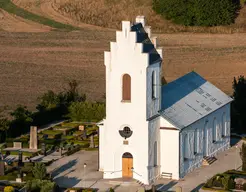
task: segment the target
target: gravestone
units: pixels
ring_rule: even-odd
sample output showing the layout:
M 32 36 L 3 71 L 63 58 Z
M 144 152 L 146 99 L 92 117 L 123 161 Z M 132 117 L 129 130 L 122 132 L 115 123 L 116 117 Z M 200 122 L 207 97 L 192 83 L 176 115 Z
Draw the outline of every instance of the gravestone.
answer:
M 18 165 L 19 167 L 22 166 L 22 160 L 23 156 L 22 158 L 22 153 L 23 152 L 19 151 L 18 158 Z
M 83 134 L 83 139 L 87 139 L 87 133 L 86 129 L 84 129 Z
M 13 142 L 13 148 L 20 149 L 22 148 L 22 142 Z
M 36 149 L 37 151 L 38 147 L 38 145 L 37 141 L 38 143 L 37 134 L 37 126 L 31 126 L 30 129 L 30 138 L 29 149 Z
M 44 143 L 42 143 L 41 148 L 41 152 L 45 157 L 46 155 L 46 144 Z
M 79 128 L 80 131 L 84 131 L 84 125 L 80 125 Z
M 95 147 L 94 142 L 94 136 L 92 134 L 90 137 L 90 144 L 89 148 L 94 148 Z
M 4 161 L 0 161 L 0 176 L 4 176 L 5 174 L 5 162 Z

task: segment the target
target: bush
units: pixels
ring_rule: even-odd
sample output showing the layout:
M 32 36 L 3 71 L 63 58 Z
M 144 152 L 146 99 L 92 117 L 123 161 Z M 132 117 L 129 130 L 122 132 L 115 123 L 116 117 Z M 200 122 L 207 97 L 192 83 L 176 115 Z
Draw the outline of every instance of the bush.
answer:
M 11 186 L 7 186 L 4 188 L 4 192 L 14 192 L 15 191 L 13 187 Z
M 81 150 L 81 146 L 77 145 L 76 147 L 71 150 L 69 150 L 64 154 L 68 156 L 73 154 Z
M 228 25 L 233 23 L 237 15 L 237 13 L 240 7 L 240 1 L 238 0 L 180 0 L 153 0 L 153 10 L 157 13 L 165 17 L 165 18 L 173 20 L 175 23 L 182 24 L 188 26 L 207 26 Z
M 243 191 L 246 191 L 246 183 L 244 183 L 243 186 Z
M 228 184 L 228 188 L 231 189 L 235 189 L 235 183 L 234 179 L 230 178 Z
M 32 171 L 35 179 L 39 179 L 41 180 L 45 179 L 47 174 L 46 167 L 44 163 L 38 162 L 39 163 L 35 163 L 35 164 Z

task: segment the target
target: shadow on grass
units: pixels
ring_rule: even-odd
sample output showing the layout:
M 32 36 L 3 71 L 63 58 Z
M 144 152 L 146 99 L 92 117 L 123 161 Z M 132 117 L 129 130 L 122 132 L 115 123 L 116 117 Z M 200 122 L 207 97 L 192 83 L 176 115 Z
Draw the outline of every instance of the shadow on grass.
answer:
M 78 159 L 73 159 L 75 160 L 72 160 L 61 166 L 52 171 L 51 174 L 52 178 L 56 177 L 56 176 L 65 171 L 71 168 L 75 165 L 76 165 L 78 161 L 76 160 Z
M 6 11 L 13 14 L 23 18 L 45 25 L 61 30 L 69 31 L 74 30 L 79 30 L 80 28 L 75 27 L 71 25 L 61 23 L 50 19 L 45 17 L 34 14 L 28 11 L 17 6 L 9 0 L 0 0 L 0 7 Z

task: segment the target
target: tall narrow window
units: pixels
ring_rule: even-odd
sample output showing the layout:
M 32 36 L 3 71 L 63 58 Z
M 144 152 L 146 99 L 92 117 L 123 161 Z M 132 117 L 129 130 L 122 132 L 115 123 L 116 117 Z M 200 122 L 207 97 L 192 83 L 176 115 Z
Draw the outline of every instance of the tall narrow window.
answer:
M 189 147 L 188 146 L 188 136 L 189 135 L 185 134 L 183 144 L 183 153 L 184 161 L 188 160 L 189 157 L 188 152 Z
M 194 136 L 194 154 L 195 156 L 198 152 L 198 129 L 195 129 Z
M 125 74 L 123 75 L 122 84 L 122 100 L 125 101 L 131 101 L 131 78 L 129 74 Z
M 157 143 L 155 140 L 154 147 L 154 166 L 157 166 Z
M 156 73 L 154 70 L 152 73 L 152 99 L 155 99 L 157 96 L 157 92 L 156 77 Z
M 226 127 L 227 129 L 226 124 L 225 113 L 223 113 L 222 118 L 222 137 L 225 137 L 226 135 Z
M 213 142 L 214 144 L 217 140 L 217 125 L 216 118 L 214 118 L 213 124 L 212 135 Z

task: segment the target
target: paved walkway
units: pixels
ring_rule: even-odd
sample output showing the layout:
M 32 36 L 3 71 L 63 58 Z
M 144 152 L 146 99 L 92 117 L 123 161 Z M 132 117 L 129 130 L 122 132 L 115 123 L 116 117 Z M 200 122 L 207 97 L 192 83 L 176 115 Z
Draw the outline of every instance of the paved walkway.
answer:
M 101 178 L 103 177 L 102 173 L 97 171 L 98 159 L 98 151 L 80 151 L 72 155 L 59 159 L 48 167 L 48 171 L 51 172 L 54 177 L 55 182 L 62 187 L 91 187 L 97 189 L 99 189 L 98 192 L 103 192 L 107 191 L 110 187 L 114 188 L 116 192 L 136 192 L 141 186 L 135 182 L 124 183 L 115 181 L 110 182 Z M 219 159 L 212 164 L 213 165 L 198 168 L 191 173 L 186 175 L 186 177 L 181 181 L 174 181 L 165 179 L 161 179 L 156 182 L 157 189 L 161 191 L 175 191 L 177 186 L 181 186 L 183 192 L 194 192 L 199 191 L 204 192 L 200 189 L 206 180 L 210 178 L 217 173 L 221 173 L 227 170 L 237 168 L 241 166 L 241 160 L 239 156 L 239 149 L 233 147 L 228 150 L 219 154 L 217 158 Z M 86 163 L 86 167 L 84 169 L 84 163 Z
M 168 190 L 169 191 L 175 191 L 175 188 L 178 186 L 182 187 L 182 191 L 185 192 L 195 192 L 199 191 L 202 192 L 206 192 L 203 190 L 201 190 L 201 188 L 206 181 L 213 176 L 218 173 L 222 173 L 230 169 L 239 169 L 241 166 L 241 159 L 239 155 L 239 149 L 234 148 L 236 147 L 232 147 L 229 149 L 221 153 L 216 157 L 219 159 L 209 166 L 204 166 L 196 169 L 192 172 L 186 175 L 184 179 L 180 181 L 172 181 L 165 179 L 161 179 L 158 181 L 156 183 L 159 188 L 160 189 L 164 191 Z M 242 142 L 241 140 L 238 145 L 241 146 Z

